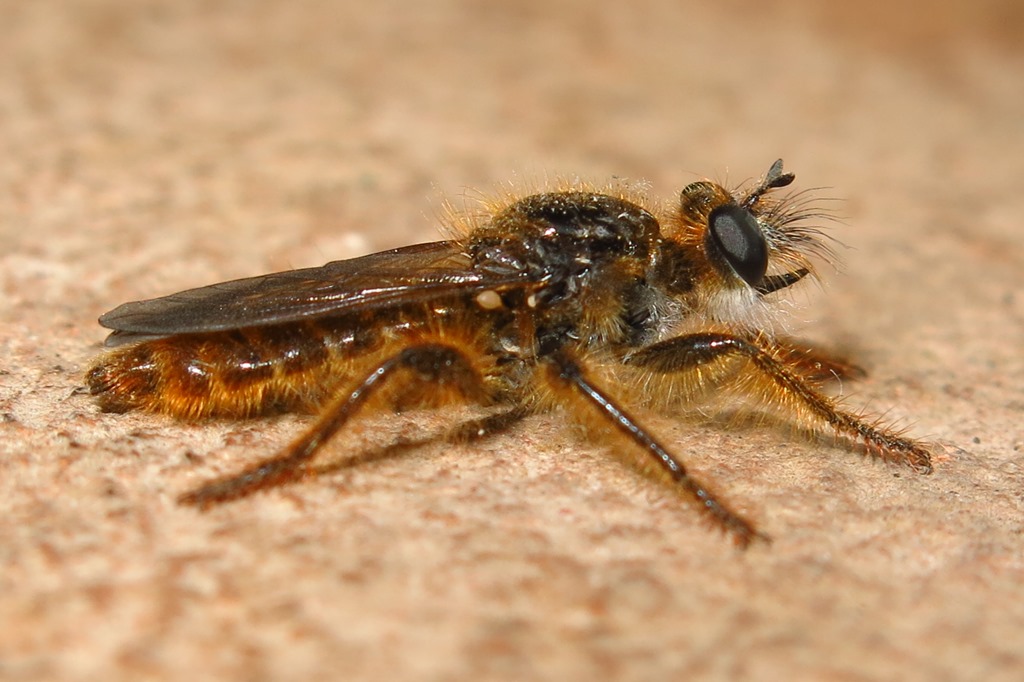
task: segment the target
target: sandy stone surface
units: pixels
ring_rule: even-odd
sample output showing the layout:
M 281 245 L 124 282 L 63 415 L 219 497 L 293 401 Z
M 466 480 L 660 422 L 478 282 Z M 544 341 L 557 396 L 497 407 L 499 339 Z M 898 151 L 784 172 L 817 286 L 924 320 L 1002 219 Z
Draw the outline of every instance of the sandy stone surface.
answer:
M 1024 191 L 1024 15 L 1018 2 L 868 2 L 840 11 L 809 2 L 321 2 L 82 1 L 1 3 L 0 51 L 0 679 L 825 680 L 1018 680 L 1024 678 Z M 869 379 L 844 387 L 850 405 L 881 413 L 939 444 L 935 475 L 923 477 L 769 428 L 725 431 L 644 415 L 674 451 L 776 540 L 741 553 L 656 483 L 639 476 L 599 443 L 582 443 L 557 415 L 531 418 L 506 435 L 467 446 L 435 445 L 201 513 L 174 504 L 181 491 L 274 451 L 308 423 L 303 417 L 187 425 L 151 415 L 102 415 L 88 396 L 73 393 L 104 337 L 96 316 L 122 301 L 434 239 L 441 199 L 554 177 L 645 178 L 665 198 L 700 176 L 740 180 L 760 174 L 782 155 L 800 187 L 841 199 L 844 270 L 797 297 L 799 334 L 847 351 L 870 370 Z M 342 455 L 361 439 L 415 435 L 431 424 L 429 416 L 372 422 L 332 445 Z

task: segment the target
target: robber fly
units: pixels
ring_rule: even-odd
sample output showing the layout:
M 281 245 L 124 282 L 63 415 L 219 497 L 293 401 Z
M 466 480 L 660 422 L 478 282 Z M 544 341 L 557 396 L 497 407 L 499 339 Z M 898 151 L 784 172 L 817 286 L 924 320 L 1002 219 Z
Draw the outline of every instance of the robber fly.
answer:
M 743 546 L 764 535 L 688 472 L 680 460 L 633 416 L 636 407 L 678 412 L 716 402 L 774 414 L 810 433 L 830 435 L 852 448 L 926 474 L 932 470 L 928 448 L 882 425 L 844 411 L 820 389 L 825 378 L 855 375 L 852 364 L 773 333 L 772 318 L 778 293 L 814 274 L 815 257 L 830 254 L 823 232 L 805 223 L 816 215 L 800 195 L 774 196 L 795 179 L 778 160 L 756 185 L 731 191 L 708 180 L 687 185 L 673 204 L 662 209 L 629 189 L 598 192 L 579 188 L 531 195 L 495 205 L 454 239 L 410 246 L 310 268 L 227 282 L 121 306 L 99 318 L 110 330 L 106 352 L 88 373 L 89 388 L 106 411 L 146 410 L 183 418 L 248 417 L 282 411 L 316 412 L 319 420 L 280 453 L 181 496 L 181 503 L 205 507 L 312 475 L 312 460 L 323 445 L 366 407 L 435 405 L 456 399 L 495 407 L 483 429 L 478 421 L 467 427 L 475 433 L 500 431 L 530 414 L 562 407 L 577 419 L 620 435 L 640 458 L 648 460 L 710 519 Z

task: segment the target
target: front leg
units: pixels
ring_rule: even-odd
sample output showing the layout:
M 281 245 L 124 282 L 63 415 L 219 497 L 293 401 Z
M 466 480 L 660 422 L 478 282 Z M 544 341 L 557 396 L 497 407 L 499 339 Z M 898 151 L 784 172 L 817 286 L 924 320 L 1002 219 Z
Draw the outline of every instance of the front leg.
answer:
M 735 378 L 751 396 L 761 399 L 767 406 L 795 415 L 800 422 L 816 431 L 830 431 L 836 435 L 864 445 L 868 452 L 886 461 L 908 466 L 921 473 L 930 473 L 932 469 L 930 453 L 925 447 L 877 423 L 870 423 L 837 407 L 834 400 L 816 390 L 801 370 L 800 364 L 787 359 L 786 348 L 763 347 L 757 343 L 725 333 L 708 332 L 685 335 L 651 345 L 637 351 L 627 358 L 629 364 L 655 372 L 668 374 L 707 369 L 737 360 L 746 360 L 748 364 Z

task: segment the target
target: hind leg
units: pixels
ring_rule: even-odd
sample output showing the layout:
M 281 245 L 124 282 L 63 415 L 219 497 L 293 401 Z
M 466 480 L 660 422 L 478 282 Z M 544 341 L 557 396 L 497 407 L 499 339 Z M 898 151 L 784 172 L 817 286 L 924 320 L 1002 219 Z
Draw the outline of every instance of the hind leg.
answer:
M 349 422 L 372 397 L 389 388 L 395 389 L 394 381 L 405 375 L 414 383 L 405 385 L 404 390 L 414 390 L 425 384 L 452 389 L 461 394 L 464 399 L 483 403 L 488 401 L 482 377 L 467 354 L 463 350 L 441 343 L 425 343 L 407 347 L 380 363 L 351 391 L 337 398 L 329 405 L 315 424 L 281 453 L 257 463 L 235 475 L 208 483 L 179 497 L 179 503 L 203 507 L 245 496 L 259 490 L 286 484 L 312 473 L 311 460 L 325 443 Z

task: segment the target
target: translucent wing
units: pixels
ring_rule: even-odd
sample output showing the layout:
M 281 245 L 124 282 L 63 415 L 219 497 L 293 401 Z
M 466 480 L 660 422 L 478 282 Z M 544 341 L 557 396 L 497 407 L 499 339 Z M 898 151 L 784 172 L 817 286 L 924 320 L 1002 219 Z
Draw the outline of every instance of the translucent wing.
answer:
M 409 246 L 347 260 L 335 261 L 320 267 L 301 269 L 230 281 L 188 290 L 159 298 L 122 304 L 99 318 L 100 324 L 115 331 L 106 339 L 106 345 L 115 346 L 144 339 L 178 334 L 222 331 L 244 327 L 272 325 L 362 310 L 396 307 L 487 290 L 501 291 L 527 284 L 522 274 L 510 273 L 506 276 L 472 270 L 470 258 L 454 242 L 443 241 Z

